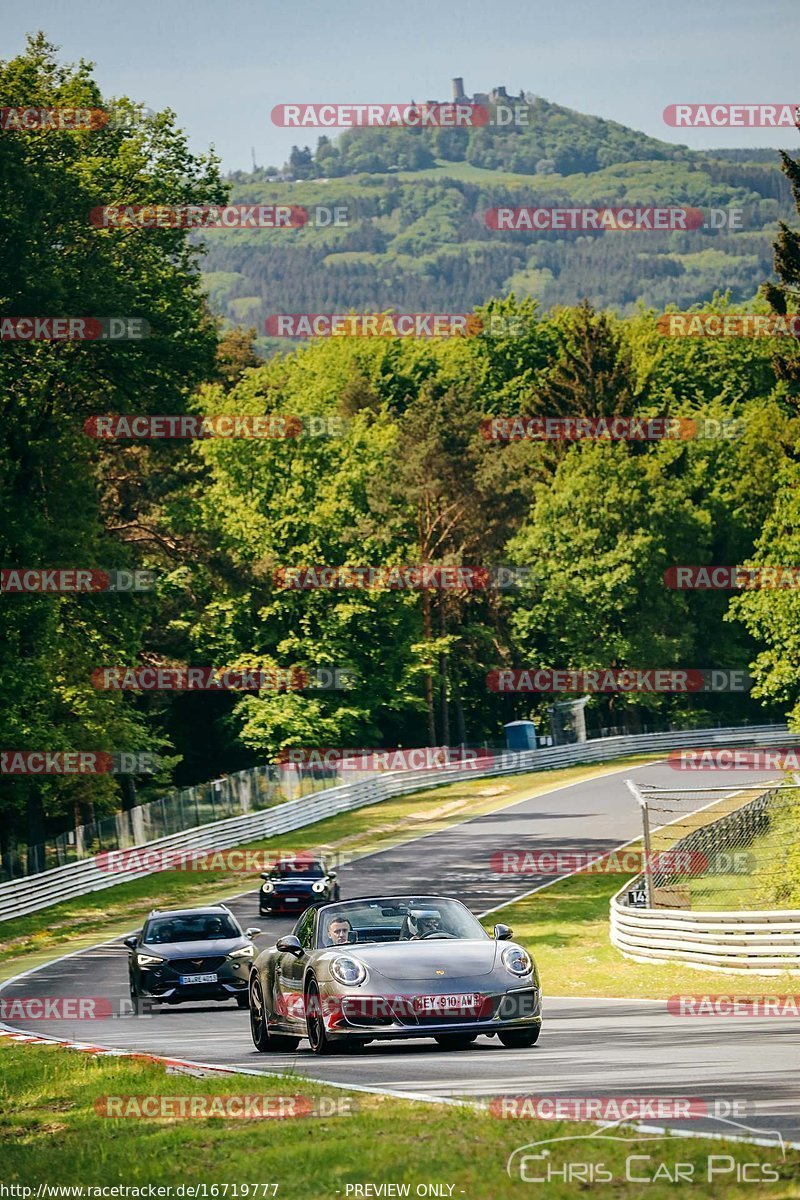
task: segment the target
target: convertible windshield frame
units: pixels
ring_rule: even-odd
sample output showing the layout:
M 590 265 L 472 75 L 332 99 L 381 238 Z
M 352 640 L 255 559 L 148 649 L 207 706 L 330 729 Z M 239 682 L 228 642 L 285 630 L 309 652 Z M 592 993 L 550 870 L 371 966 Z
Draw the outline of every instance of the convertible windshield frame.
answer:
M 350 922 L 357 939 L 346 943 L 351 946 L 372 944 L 417 945 L 420 939 L 409 936 L 406 919 L 410 912 L 419 914 L 426 920 L 425 914 L 438 913 L 441 931 L 448 935 L 448 940 L 491 940 L 490 936 L 477 919 L 461 902 L 452 898 L 426 895 L 408 895 L 344 900 L 327 905 L 319 911 L 315 940 L 317 949 L 328 949 L 332 944 L 327 934 L 328 927 L 336 919 L 345 918 Z M 398 928 L 397 937 L 358 937 L 361 932 L 371 931 L 378 935 L 382 928 L 388 933 Z M 391 914 L 382 910 L 395 909 Z M 370 911 L 374 916 L 374 920 L 369 919 Z M 357 913 L 360 919 L 354 924 Z

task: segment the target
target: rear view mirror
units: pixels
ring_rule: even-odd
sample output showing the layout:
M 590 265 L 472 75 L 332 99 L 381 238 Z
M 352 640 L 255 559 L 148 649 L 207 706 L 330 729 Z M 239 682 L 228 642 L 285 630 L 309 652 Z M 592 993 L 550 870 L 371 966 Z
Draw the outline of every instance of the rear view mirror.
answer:
M 126 937 L 123 941 L 123 943 L 128 949 L 134 950 L 136 946 L 137 942 L 138 934 L 137 934 Z
M 494 938 L 498 941 L 511 939 L 513 931 L 510 927 L 504 924 L 496 924 L 494 927 Z
M 263 931 L 258 927 L 251 927 L 245 930 L 245 936 L 249 938 L 253 938 L 258 935 Z
M 334 870 L 330 870 L 329 872 L 328 870 L 328 877 L 333 879 L 337 878 L 338 873 Z

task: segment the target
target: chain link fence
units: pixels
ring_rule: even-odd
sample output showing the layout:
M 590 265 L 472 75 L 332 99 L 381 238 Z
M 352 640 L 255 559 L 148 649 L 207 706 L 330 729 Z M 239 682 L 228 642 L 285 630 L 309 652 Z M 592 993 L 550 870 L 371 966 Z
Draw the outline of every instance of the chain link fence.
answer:
M 704 911 L 800 908 L 800 783 L 777 781 L 735 790 L 729 788 L 698 788 L 669 791 L 641 785 L 635 789 L 643 814 L 644 873 L 634 902 L 648 907 L 690 909 Z
M 264 809 L 341 784 L 344 779 L 339 771 L 315 767 L 266 764 L 174 791 L 150 803 L 81 825 L 36 845 L 14 844 L 5 846 L 0 863 L 0 881 L 5 882 L 92 857 L 99 852 L 128 849 L 216 821 Z M 349 772 L 347 782 L 357 782 L 363 775 Z

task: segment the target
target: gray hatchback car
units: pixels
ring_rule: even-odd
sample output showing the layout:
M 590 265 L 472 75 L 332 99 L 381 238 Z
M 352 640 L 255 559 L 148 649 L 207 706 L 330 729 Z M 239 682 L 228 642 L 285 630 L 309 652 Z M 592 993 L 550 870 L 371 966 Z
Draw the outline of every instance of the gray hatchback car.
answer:
M 144 1001 L 172 1004 L 189 1001 L 207 1000 L 222 1001 L 235 998 L 240 1008 L 247 1007 L 249 970 L 257 952 L 252 940 L 261 931 L 257 928 L 242 929 L 237 920 L 226 906 L 220 904 L 191 909 L 155 910 L 150 913 L 142 929 L 123 941 L 129 951 L 129 980 L 131 1000 L 138 1011 Z

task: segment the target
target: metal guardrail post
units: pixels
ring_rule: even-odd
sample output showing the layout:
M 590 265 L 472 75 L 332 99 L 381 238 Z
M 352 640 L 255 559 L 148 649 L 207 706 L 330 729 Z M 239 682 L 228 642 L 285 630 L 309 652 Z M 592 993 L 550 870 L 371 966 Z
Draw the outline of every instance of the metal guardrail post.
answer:
M 625 784 L 640 806 L 642 814 L 644 873 L 645 908 L 652 908 L 651 875 L 652 858 L 649 813 L 646 800 L 635 782 L 630 779 L 626 779 Z

